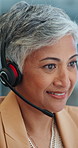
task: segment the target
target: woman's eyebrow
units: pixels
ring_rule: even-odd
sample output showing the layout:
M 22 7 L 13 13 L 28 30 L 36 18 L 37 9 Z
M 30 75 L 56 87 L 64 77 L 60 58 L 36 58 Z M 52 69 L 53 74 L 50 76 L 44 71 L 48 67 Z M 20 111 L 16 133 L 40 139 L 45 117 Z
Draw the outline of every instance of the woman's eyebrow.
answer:
M 72 56 L 69 58 L 69 60 L 77 56 L 78 56 L 78 54 L 76 54 Z
M 39 61 L 50 60 L 60 61 L 60 59 L 55 57 L 54 57 L 47 57 L 42 59 Z
M 51 60 L 60 61 L 60 59 L 55 57 L 48 57 L 41 59 L 40 62 L 46 60 Z M 72 56 L 69 58 L 69 60 L 77 56 L 78 56 L 78 54 L 76 54 Z

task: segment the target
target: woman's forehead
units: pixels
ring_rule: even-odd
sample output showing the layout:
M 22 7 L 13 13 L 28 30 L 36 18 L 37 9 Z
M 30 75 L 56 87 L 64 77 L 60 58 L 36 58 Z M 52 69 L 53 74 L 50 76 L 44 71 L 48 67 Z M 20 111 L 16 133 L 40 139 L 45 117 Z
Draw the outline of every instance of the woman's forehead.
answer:
M 66 36 L 64 37 L 57 42 L 56 44 L 48 46 L 41 47 L 40 49 L 34 51 L 29 55 L 27 56 L 26 61 L 30 60 L 32 63 L 34 59 L 36 61 L 39 60 L 46 59 L 47 57 L 62 58 L 60 57 L 65 58 L 67 58 L 68 59 L 75 54 L 76 54 L 76 46 L 74 40 L 72 36 Z

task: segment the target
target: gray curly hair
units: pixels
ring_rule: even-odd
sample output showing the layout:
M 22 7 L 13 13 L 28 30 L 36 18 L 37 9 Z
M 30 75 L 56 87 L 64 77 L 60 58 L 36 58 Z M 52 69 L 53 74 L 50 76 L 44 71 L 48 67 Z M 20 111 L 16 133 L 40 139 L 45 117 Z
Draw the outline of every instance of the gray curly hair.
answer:
M 0 17 L 0 24 L 1 22 L 0 29 L 0 35 L 1 43 L 5 40 L 7 44 L 7 46 L 5 46 L 6 52 L 6 57 L 13 61 L 17 63 L 21 72 L 22 72 L 24 63 L 25 58 L 26 60 L 27 55 L 43 46 L 54 44 L 56 42 L 61 38 L 66 35 L 71 34 L 73 37 L 76 43 L 78 43 L 78 27 L 76 23 L 72 21 L 64 11 L 58 8 L 54 7 L 50 5 L 28 5 L 25 1 L 21 1 L 13 6 L 8 13 L 5 14 Z

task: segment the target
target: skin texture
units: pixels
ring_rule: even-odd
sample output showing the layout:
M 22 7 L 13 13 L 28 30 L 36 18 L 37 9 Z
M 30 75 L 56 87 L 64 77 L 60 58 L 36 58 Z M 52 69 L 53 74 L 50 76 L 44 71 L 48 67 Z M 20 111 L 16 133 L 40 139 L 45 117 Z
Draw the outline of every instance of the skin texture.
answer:
M 71 35 L 67 36 L 65 36 L 56 43 L 56 44 L 40 48 L 40 49 L 32 53 L 26 58 L 23 69 L 23 78 L 21 84 L 16 87 L 18 88 L 16 88 L 23 96 L 34 104 L 42 108 L 44 108 L 48 110 L 53 112 L 57 112 L 63 109 L 65 105 L 68 98 L 72 92 L 74 87 L 77 80 L 77 70 L 76 63 L 78 55 L 77 56 L 76 46 L 74 41 Z M 45 148 L 49 147 L 51 135 L 52 133 L 51 126 L 52 128 L 52 118 L 49 117 L 37 110 L 27 104 L 19 98 L 17 96 L 17 100 L 19 104 L 24 121 L 28 134 L 34 139 L 34 143 L 39 147 Z
M 75 61 L 77 60 L 77 56 L 75 56 L 77 53 L 75 44 L 73 39 L 72 36 L 66 36 L 61 39 L 55 44 L 50 46 L 44 47 L 34 52 L 30 55 L 27 58 L 24 65 L 23 74 L 23 80 L 20 87 L 24 89 L 20 90 L 25 97 L 33 103 L 41 107 L 54 112 L 60 111 L 64 106 L 73 89 L 77 79 L 77 69 Z M 56 93 L 58 94 L 53 94 Z

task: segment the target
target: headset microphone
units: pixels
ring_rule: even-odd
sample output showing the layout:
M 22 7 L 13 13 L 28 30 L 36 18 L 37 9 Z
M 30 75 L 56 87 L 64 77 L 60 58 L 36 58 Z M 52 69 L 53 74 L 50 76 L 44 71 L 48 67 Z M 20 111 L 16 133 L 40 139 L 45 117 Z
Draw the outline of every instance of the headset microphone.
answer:
M 37 109 L 46 115 L 48 115 L 50 117 L 54 117 L 54 113 L 51 112 L 45 109 L 41 109 L 41 108 L 35 105 L 30 102 L 19 93 L 11 86 L 5 78 L 1 75 L 0 74 L 0 79 L 1 77 L 2 81 L 4 81 L 9 88 L 18 96 L 25 102 L 33 107 Z
M 47 111 L 49 110 L 43 109 L 35 105 L 30 102 L 25 98 L 18 92 L 14 89 L 15 86 L 19 84 L 22 78 L 22 75 L 18 68 L 17 64 L 13 62 L 9 61 L 6 60 L 5 53 L 5 49 L 6 43 L 5 42 L 1 44 L 1 59 L 2 69 L 0 71 L 0 79 L 3 85 L 8 86 L 18 97 L 19 95 L 19 99 L 20 98 L 25 102 L 35 108 L 40 111 L 46 115 L 48 115 L 50 117 L 54 117 L 54 113 Z

